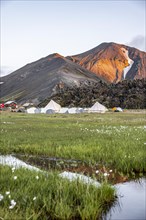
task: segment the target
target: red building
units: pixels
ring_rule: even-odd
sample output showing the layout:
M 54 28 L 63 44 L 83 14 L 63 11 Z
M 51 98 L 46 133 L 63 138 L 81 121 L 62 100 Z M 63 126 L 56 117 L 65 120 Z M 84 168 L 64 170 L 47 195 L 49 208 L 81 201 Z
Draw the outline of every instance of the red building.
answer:
M 4 103 L 0 103 L 0 110 L 4 109 L 5 106 Z
M 11 107 L 13 109 L 17 108 L 17 103 L 14 101 L 8 101 L 3 105 L 6 107 Z

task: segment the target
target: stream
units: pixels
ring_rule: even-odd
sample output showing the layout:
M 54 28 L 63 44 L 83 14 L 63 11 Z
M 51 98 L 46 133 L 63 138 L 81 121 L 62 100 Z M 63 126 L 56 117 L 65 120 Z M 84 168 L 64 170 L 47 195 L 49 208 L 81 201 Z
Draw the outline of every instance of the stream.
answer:
M 108 213 L 104 218 L 104 220 L 146 220 L 146 178 L 140 178 L 140 179 L 133 181 L 117 184 L 114 186 L 117 188 L 118 196 L 118 204 L 114 207 L 112 207 Z
M 117 190 L 117 194 L 118 198 L 116 203 L 103 218 L 103 220 L 146 220 L 146 178 L 143 177 L 138 179 L 122 183 L 115 184 L 113 185 Z M 17 168 L 24 167 L 24 168 L 36 171 L 43 171 L 38 168 L 29 164 L 25 163 L 24 161 L 17 158 L 13 156 L 9 155 L 3 156 L 5 155 L 0 155 L 0 164 L 4 165 L 8 165 L 8 166 Z M 84 182 L 87 184 L 93 184 L 97 186 L 97 188 L 100 184 L 100 183 L 84 175 L 77 174 L 70 172 L 65 172 L 59 174 L 64 178 L 68 178 L 70 180 L 77 178 L 79 178 Z M 74 166 L 75 166 L 77 162 L 80 163 L 80 161 L 68 160 L 65 162 L 70 163 Z M 51 158 L 51 161 L 56 162 L 55 158 Z M 56 161 L 59 162 L 59 160 Z M 43 160 L 44 162 L 44 157 Z

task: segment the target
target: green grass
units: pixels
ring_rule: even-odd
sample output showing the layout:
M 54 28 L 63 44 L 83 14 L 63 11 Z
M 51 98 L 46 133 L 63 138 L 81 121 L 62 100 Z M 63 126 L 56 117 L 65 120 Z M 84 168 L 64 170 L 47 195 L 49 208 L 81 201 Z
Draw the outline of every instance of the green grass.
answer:
M 88 165 L 93 166 L 97 164 L 117 170 L 121 175 L 136 172 L 143 174 L 146 172 L 146 141 L 145 136 L 146 132 L 145 123 L 145 114 L 136 113 L 117 113 L 95 114 L 65 115 L 34 115 L 18 113 L 10 113 L 2 112 L 0 116 L 0 153 L 5 155 L 8 154 L 26 154 L 73 159 L 85 161 Z M 0 218 L 5 219 L 36 219 L 40 220 L 47 219 L 98 219 L 107 208 L 107 204 L 111 204 L 115 198 L 115 190 L 110 186 L 103 182 L 101 187 L 97 188 L 93 186 L 86 185 L 78 181 L 70 182 L 59 177 L 57 171 L 49 171 L 47 175 L 43 173 L 38 173 L 22 169 L 18 169 L 13 174 L 10 167 L 4 166 L 0 166 L 0 194 L 5 197 L 0 202 Z M 13 199 L 17 202 L 13 210 L 9 209 L 11 199 Z M 11 198 L 5 193 L 9 191 Z M 39 177 L 38 181 L 36 178 L 37 174 Z M 14 176 L 18 176 L 15 181 Z M 33 200 L 34 196 L 37 199 Z
M 78 159 L 85 161 L 89 164 L 92 165 L 99 163 L 126 173 L 135 171 L 138 172 L 146 172 L 146 146 L 145 142 L 146 128 L 144 128 L 145 118 L 145 114 L 135 113 L 118 113 L 96 114 L 65 115 L 34 115 L 14 113 L 1 113 L 0 131 L 1 129 L 0 137 L 0 150 L 1 154 L 5 154 L 20 153 L 38 155 L 44 155 L 50 157 L 56 157 Z
M 58 176 L 58 173 L 52 172 L 48 173 L 34 172 L 23 169 L 19 169 L 12 172 L 11 168 L 4 166 L 0 166 L 0 194 L 4 196 L 0 203 L 0 219 L 38 219 L 42 220 L 49 219 L 97 219 L 106 210 L 106 206 L 114 201 L 115 197 L 115 190 L 108 185 L 104 184 L 97 188 L 91 185 L 84 184 L 78 180 L 71 182 Z M 11 210 L 10 207 L 11 200 L 15 200 L 16 204 Z M 18 177 L 14 181 L 14 176 Z M 36 180 L 36 175 L 38 177 Z M 7 191 L 9 193 L 7 196 Z

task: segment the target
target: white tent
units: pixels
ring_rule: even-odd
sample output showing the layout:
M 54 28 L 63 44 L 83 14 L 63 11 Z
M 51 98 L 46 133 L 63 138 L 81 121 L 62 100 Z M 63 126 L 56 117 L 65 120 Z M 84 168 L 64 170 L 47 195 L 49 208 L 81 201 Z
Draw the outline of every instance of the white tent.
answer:
M 57 111 L 58 113 L 61 108 L 61 106 L 52 100 L 45 106 L 45 107 L 41 109 L 41 113 L 46 113 L 47 110 L 50 109 L 54 110 L 56 114 L 57 113 Z
M 65 113 L 69 113 L 68 110 L 68 108 L 66 107 L 64 107 L 60 109 L 59 112 L 59 113 L 64 114 Z
M 26 112 L 31 114 L 40 113 L 40 109 L 38 109 L 35 107 L 30 107 L 32 108 L 28 108 L 26 111 Z
M 76 113 L 83 113 L 84 111 L 84 109 L 79 107 L 78 107 L 76 111 Z
M 123 111 L 121 107 L 117 107 L 116 110 L 116 111 L 120 112 L 124 112 Z
M 71 107 L 73 108 L 69 108 L 68 111 L 69 114 L 76 114 L 77 112 L 77 108 L 75 107 Z
M 41 113 L 46 113 L 47 110 L 45 108 L 41 108 Z
M 98 102 L 96 102 L 89 110 L 89 112 L 92 112 L 103 113 L 109 110 L 103 105 Z
M 84 108 L 83 111 L 85 113 L 89 113 L 90 108 Z
M 56 112 L 52 109 L 48 109 L 46 112 L 46 114 L 52 114 Z

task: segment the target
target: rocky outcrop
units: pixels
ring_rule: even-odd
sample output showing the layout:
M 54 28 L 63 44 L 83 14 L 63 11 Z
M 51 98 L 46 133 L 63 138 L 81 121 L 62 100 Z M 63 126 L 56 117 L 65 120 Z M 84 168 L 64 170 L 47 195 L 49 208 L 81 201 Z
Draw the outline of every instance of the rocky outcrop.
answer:
M 62 89 L 58 89 L 58 93 L 50 98 L 46 99 L 41 103 L 40 102 L 40 106 L 44 106 L 52 99 L 59 103 L 62 106 L 68 106 L 72 107 L 76 106 L 81 107 L 90 107 L 97 101 L 101 103 L 107 107 L 108 108 L 117 107 L 119 106 L 123 108 L 134 109 L 145 109 L 146 107 L 146 80 L 143 79 L 139 80 L 141 79 L 137 80 L 125 80 L 116 84 L 111 84 L 109 85 L 100 81 L 96 83 L 94 82 L 86 82 L 86 84 L 82 83 L 81 83 L 79 87 L 74 86 L 76 87 L 68 88 L 70 87 L 65 87 Z

